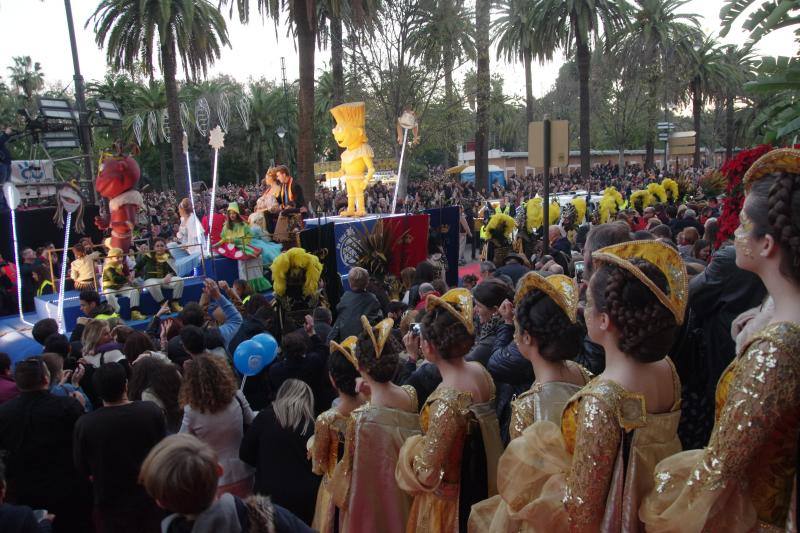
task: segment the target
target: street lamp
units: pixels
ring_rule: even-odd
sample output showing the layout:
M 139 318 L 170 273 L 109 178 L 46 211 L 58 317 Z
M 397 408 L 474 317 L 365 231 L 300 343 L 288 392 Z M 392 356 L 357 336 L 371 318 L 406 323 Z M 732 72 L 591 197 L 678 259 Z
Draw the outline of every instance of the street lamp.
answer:
M 286 155 L 285 138 L 288 131 L 282 124 L 276 129 L 276 133 L 281 141 L 281 149 L 282 153 L 280 158 L 282 163 L 288 165 L 288 159 Z

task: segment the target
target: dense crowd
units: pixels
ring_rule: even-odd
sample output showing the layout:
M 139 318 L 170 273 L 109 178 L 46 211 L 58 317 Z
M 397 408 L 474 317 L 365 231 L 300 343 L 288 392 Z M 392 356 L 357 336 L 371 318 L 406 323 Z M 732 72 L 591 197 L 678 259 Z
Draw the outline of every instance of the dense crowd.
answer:
M 799 156 L 778 151 L 758 161 L 749 174 L 741 223 L 733 237 L 717 239 L 719 207 L 713 199 L 621 210 L 603 225 L 589 214 L 574 227 L 547 225 L 533 235 L 548 245 L 529 254 L 489 247 L 478 273 L 461 277 L 458 288 L 448 286 L 439 248 L 432 247 L 428 259 L 399 273 L 399 287 L 357 266 L 349 270 L 347 290 L 331 310 L 312 255 L 296 247 L 273 258 L 274 298 L 267 298 L 243 278 L 230 285 L 207 278 L 199 301 L 181 301 L 169 271 L 147 278 L 167 260 L 166 242 L 186 229 L 192 210 L 152 209 L 142 215 L 142 235 L 151 241 L 128 258 L 108 249 L 106 264 L 133 262 L 122 290 L 136 278 L 162 308 L 138 330 L 121 321 L 118 304 L 81 280 L 79 264 L 74 267 L 82 317 L 68 338 L 53 319 L 38 320 L 31 331 L 43 354 L 12 363 L 8 354 L 0 355 L 0 531 L 186 532 L 227 531 L 491 531 L 634 530 L 685 531 L 784 528 L 793 518 L 800 397 L 800 265 Z M 280 354 L 269 366 L 244 380 L 232 357 L 243 342 L 265 331 L 277 339 Z M 260 191 L 254 187 L 222 186 L 217 193 L 232 228 L 246 212 L 258 211 Z M 475 189 L 446 180 L 411 186 L 416 202 L 471 197 Z M 513 215 L 517 196 L 528 197 L 537 180 L 513 178 L 487 217 Z M 640 187 L 648 180 L 633 169 L 625 179 L 606 168 L 598 170 L 597 186 Z M 38 293 L 46 273 L 33 249 L 22 252 Z M 151 205 L 176 205 L 171 192 L 145 194 Z M 575 188 L 571 175 L 556 180 L 559 191 Z M 72 261 L 93 253 L 85 241 Z M 374 187 L 377 206 L 389 191 Z

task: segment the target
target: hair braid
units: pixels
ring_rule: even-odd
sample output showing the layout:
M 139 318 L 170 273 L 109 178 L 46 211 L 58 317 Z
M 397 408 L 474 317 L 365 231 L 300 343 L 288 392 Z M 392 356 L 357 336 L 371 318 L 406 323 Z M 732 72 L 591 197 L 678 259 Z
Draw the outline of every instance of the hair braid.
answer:
M 784 252 L 784 260 L 782 266 L 783 273 L 796 281 L 800 281 L 800 175 L 784 173 L 779 175 L 770 189 L 768 197 L 768 221 L 774 237 Z
M 662 359 L 671 348 L 677 328 L 677 324 L 673 315 L 643 283 L 627 270 L 611 265 L 604 265 L 597 280 L 593 280 L 594 287 L 605 287 L 599 295 L 592 291 L 600 310 L 606 312 L 620 332 L 618 346 L 621 351 L 638 360 L 645 362 L 652 362 Z M 649 262 L 642 260 L 632 260 L 635 265 L 662 290 L 666 290 L 668 282 L 660 270 Z
M 521 329 L 526 332 L 536 341 L 539 353 L 545 360 L 554 361 L 573 359 L 579 353 L 583 331 L 581 326 L 572 323 L 562 309 L 548 296 L 543 291 L 535 290 L 525 296 L 516 307 L 515 314 L 518 323 Z

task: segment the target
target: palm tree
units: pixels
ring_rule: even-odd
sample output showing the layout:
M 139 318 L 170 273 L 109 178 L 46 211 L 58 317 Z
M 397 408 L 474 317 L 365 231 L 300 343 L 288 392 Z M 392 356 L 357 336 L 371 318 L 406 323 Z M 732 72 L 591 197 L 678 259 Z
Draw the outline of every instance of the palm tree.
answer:
M 455 89 L 453 79 L 453 72 L 458 65 L 467 60 L 475 60 L 475 29 L 471 20 L 472 14 L 462 0 L 426 0 L 419 3 L 413 13 L 409 36 L 412 54 L 422 60 L 423 64 L 432 70 L 443 69 L 445 96 L 446 122 L 444 131 L 447 162 L 456 154 L 450 124 L 453 120 L 454 108 L 461 105 L 455 100 Z
M 489 191 L 488 156 L 488 139 L 490 94 L 489 43 L 491 0 L 476 0 L 476 22 L 475 26 L 476 36 L 477 67 L 476 84 L 476 105 L 475 160 L 475 185 L 478 190 L 484 189 Z
M 715 99 L 716 105 L 724 106 L 725 112 L 725 155 L 726 161 L 733 156 L 733 150 L 736 143 L 735 104 L 736 99 L 742 96 L 744 92 L 744 84 L 753 79 L 755 59 L 749 48 L 732 45 L 723 46 L 720 59 L 727 68 L 727 76 L 726 83 L 723 83 Z
M 631 17 L 630 25 L 622 30 L 619 35 L 611 37 L 612 42 L 618 43 L 614 50 L 617 61 L 623 65 L 630 65 L 630 58 L 636 57 L 636 63 L 642 71 L 648 91 L 647 109 L 648 113 L 645 168 L 653 168 L 657 116 L 662 98 L 667 99 L 667 72 L 671 69 L 679 68 L 685 58 L 684 43 L 693 41 L 695 36 L 699 33 L 699 19 L 697 14 L 678 13 L 690 0 L 636 0 L 635 5 L 636 9 Z
M 558 47 L 559 37 L 548 43 L 541 43 L 539 39 L 553 38 L 553 35 L 539 30 L 535 18 L 535 3 L 528 0 L 502 0 L 499 4 L 499 17 L 492 23 L 492 32 L 497 49 L 497 59 L 503 57 L 509 62 L 515 59 L 519 60 L 524 64 L 526 83 L 526 115 L 528 123 L 533 121 L 532 68 L 531 62 L 535 58 L 543 62 L 552 59 L 554 51 Z
M 130 111 L 134 94 L 139 87 L 129 76 L 123 73 L 107 73 L 102 81 L 93 81 L 88 83 L 86 87 L 87 96 L 91 99 L 103 99 L 110 100 L 116 103 L 124 115 Z
M 626 24 L 629 5 L 625 0 L 535 0 L 535 19 L 538 26 L 548 37 L 544 42 L 557 43 L 569 52 L 574 52 L 579 74 L 580 102 L 580 125 L 579 129 L 582 179 L 588 180 L 590 172 L 590 117 L 589 84 L 591 61 L 591 41 L 593 37 L 598 41 L 602 29 L 610 33 L 615 33 Z
M 168 107 L 166 90 L 163 82 L 153 79 L 150 83 L 135 86 L 132 95 L 129 112 L 124 117 L 124 124 L 129 136 L 133 126 L 133 122 L 138 115 L 144 120 L 144 129 L 148 130 L 151 117 L 155 117 L 155 125 L 160 125 L 159 120 L 164 109 Z M 168 187 L 168 170 L 167 165 L 168 149 L 161 134 L 161 128 L 157 126 L 155 135 L 152 139 L 146 132 L 142 137 L 144 146 L 146 139 L 158 150 L 159 157 L 160 185 L 162 189 Z
M 30 56 L 15 56 L 13 59 L 14 64 L 8 68 L 10 73 L 9 77 L 14 86 L 21 92 L 27 105 L 31 104 L 35 93 L 43 88 L 44 84 L 44 75 L 39 62 L 33 62 Z
M 229 44 L 225 21 L 218 9 L 210 0 L 141 0 L 134 2 L 127 0 L 102 0 L 86 25 L 94 20 L 95 40 L 99 47 L 106 46 L 108 63 L 115 70 L 125 70 L 133 74 L 143 71 L 153 79 L 156 62 L 163 72 L 167 104 L 174 182 L 179 199 L 188 195 L 185 161 L 182 152 L 182 133 L 177 76 L 179 59 L 187 79 L 195 79 L 201 74 L 205 76 L 209 65 L 219 58 L 221 47 Z
M 731 79 L 735 78 L 735 74 L 729 66 L 723 62 L 721 49 L 716 40 L 707 36 L 696 43 L 694 47 L 689 50 L 686 74 L 689 81 L 687 97 L 691 98 L 692 105 L 693 125 L 695 133 L 695 146 L 693 164 L 694 168 L 699 168 L 700 164 L 701 120 L 704 105 L 709 102 L 715 93 Z

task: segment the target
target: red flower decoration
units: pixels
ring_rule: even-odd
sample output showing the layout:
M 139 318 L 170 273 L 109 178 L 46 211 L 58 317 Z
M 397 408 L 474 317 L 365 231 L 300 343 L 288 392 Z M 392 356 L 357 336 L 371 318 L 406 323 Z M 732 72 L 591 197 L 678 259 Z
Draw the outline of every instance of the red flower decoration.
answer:
M 714 248 L 719 248 L 733 233 L 739 224 L 739 215 L 744 202 L 744 191 L 742 180 L 744 175 L 753 163 L 773 148 L 771 145 L 760 145 L 754 148 L 742 151 L 733 158 L 727 161 L 721 168 L 721 172 L 728 181 L 726 188 L 726 196 L 722 203 L 722 211 L 719 221 L 719 230 Z

